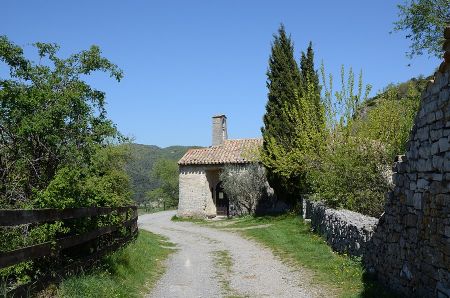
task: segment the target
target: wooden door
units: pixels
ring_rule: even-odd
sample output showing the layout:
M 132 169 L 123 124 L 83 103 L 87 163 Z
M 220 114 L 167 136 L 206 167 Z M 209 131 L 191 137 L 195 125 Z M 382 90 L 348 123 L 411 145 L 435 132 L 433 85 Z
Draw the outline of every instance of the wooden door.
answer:
M 229 214 L 229 202 L 228 198 L 223 190 L 222 183 L 223 182 L 221 182 L 217 184 L 216 189 L 216 205 L 217 215 L 226 216 L 230 215 Z

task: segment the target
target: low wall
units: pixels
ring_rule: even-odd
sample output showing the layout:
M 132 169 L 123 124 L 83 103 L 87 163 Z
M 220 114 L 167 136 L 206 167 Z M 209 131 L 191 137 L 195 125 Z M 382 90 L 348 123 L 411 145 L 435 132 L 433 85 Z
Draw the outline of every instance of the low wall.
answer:
M 371 240 L 374 230 L 378 223 L 378 219 L 347 210 L 337 210 L 329 208 L 319 202 L 314 202 L 303 198 L 303 219 L 311 219 L 311 226 L 314 231 L 324 237 L 329 245 L 336 251 L 354 256 L 362 256 L 367 250 L 367 245 Z

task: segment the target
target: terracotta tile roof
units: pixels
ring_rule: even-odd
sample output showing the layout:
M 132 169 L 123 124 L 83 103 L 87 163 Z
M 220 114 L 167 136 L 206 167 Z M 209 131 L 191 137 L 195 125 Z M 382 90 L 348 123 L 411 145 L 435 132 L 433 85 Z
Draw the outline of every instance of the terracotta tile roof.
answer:
M 238 139 L 234 140 L 225 140 L 223 144 L 206 148 L 188 150 L 184 156 L 178 162 L 179 165 L 191 165 L 200 164 L 204 165 L 211 164 L 247 163 L 252 162 L 250 161 L 248 154 L 262 146 L 262 139 Z

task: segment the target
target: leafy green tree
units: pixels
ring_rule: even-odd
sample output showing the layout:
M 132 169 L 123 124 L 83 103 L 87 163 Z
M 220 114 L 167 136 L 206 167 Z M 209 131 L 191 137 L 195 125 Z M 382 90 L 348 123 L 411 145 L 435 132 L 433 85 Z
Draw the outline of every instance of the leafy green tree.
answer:
M 166 204 L 174 200 L 170 197 L 168 195 L 163 188 L 159 187 L 154 189 L 147 192 L 146 191 L 146 195 L 147 199 L 145 203 L 150 205 L 146 207 L 157 208 L 166 207 Z
M 179 184 L 178 179 L 178 166 L 176 161 L 168 159 L 159 159 L 154 164 L 150 174 L 150 178 L 157 181 L 160 186 L 152 191 L 147 192 L 147 196 L 150 201 L 153 202 L 164 205 L 164 207 L 176 207 L 178 204 Z
M 333 88 L 333 77 L 330 73 L 327 77 L 323 62 L 320 70 L 321 74 L 323 91 L 323 100 L 325 112 L 326 125 L 329 132 L 346 130 L 349 124 L 356 115 L 361 104 L 367 100 L 372 87 L 370 84 L 364 86 L 362 70 L 360 72 L 357 84 L 355 82 L 355 75 L 352 68 L 349 69 L 347 77 L 346 75 L 344 65 L 341 66 L 340 79 L 341 87 L 339 91 L 335 91 Z
M 407 55 L 411 58 L 415 55 L 422 55 L 426 51 L 429 56 L 434 56 L 440 58 L 442 54 L 441 48 L 443 39 L 443 31 L 446 25 L 450 24 L 450 0 L 408 0 L 398 6 L 399 10 L 399 20 L 394 23 L 394 31 L 407 31 L 406 38 L 411 40 L 410 51 Z
M 0 36 L 0 60 L 9 67 L 9 76 L 0 78 L 0 191 L 1 205 L 10 207 L 33 206 L 46 207 L 42 200 L 34 201 L 53 183 L 56 188 L 54 178 L 82 181 L 85 176 L 84 171 L 92 173 L 98 150 L 123 140 L 111 121 L 106 117 L 105 94 L 93 88 L 85 81 L 85 77 L 95 71 L 106 72 L 118 81 L 122 78 L 121 70 L 101 55 L 100 49 L 96 46 L 63 59 L 56 56 L 59 48 L 56 44 L 34 43 L 39 55 L 39 62 L 35 63 L 25 57 L 21 48 L 11 42 L 4 36 Z M 80 198 L 71 197 L 73 190 L 69 184 L 59 186 L 60 201 L 73 200 L 72 206 L 78 206 Z
M 125 141 L 111 121 L 106 117 L 105 100 L 105 93 L 90 86 L 87 82 L 88 76 L 95 71 L 105 72 L 118 81 L 122 78 L 122 70 L 102 56 L 99 48 L 95 46 L 65 58 L 57 57 L 59 48 L 56 44 L 34 43 L 40 61 L 35 62 L 26 58 L 21 47 L 14 44 L 4 36 L 0 36 L 0 60 L 9 70 L 9 74 L 3 74 L 0 78 L 0 208 L 57 208 L 99 206 L 117 206 L 131 203 L 129 181 L 123 167 L 128 154 L 121 147 L 116 145 Z M 65 223 L 59 222 L 48 224 L 0 229 L 0 251 L 6 251 L 21 247 L 49 241 L 68 233 L 79 234 L 91 228 L 110 224 L 118 219 L 118 215 L 106 218 L 82 219 Z M 49 270 L 52 260 L 45 267 L 31 261 L 0 270 L 0 284 L 5 283 L 12 286 L 28 281 L 31 276 L 37 276 Z

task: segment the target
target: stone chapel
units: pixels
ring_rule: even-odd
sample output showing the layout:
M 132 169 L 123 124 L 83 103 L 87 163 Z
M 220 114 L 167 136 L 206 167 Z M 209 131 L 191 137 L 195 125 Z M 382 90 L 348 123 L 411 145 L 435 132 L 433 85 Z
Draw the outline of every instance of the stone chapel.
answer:
M 224 115 L 217 115 L 212 117 L 212 146 L 206 148 L 194 149 L 188 150 L 184 156 L 178 161 L 179 169 L 179 203 L 177 216 L 182 217 L 204 217 L 227 216 L 230 214 L 230 204 L 226 195 L 223 190 L 220 175 L 221 171 L 225 165 L 232 164 L 244 167 L 253 162 L 249 154 L 262 146 L 262 139 L 228 139 L 227 126 L 227 117 Z

